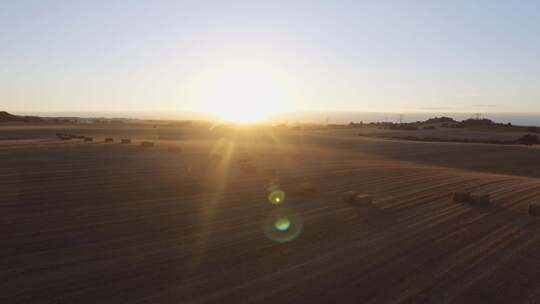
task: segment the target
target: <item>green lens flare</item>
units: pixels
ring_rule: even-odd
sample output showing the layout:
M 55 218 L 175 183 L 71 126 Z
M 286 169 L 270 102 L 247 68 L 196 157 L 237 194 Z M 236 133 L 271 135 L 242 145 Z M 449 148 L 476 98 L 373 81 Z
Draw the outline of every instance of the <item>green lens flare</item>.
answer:
M 275 221 L 274 226 L 277 230 L 282 231 L 286 231 L 290 228 L 291 224 L 290 220 L 287 218 L 280 218 Z
M 285 200 L 285 192 L 284 192 L 280 190 L 274 190 L 269 194 L 268 199 L 269 200 L 271 204 L 276 205 L 282 204 Z
M 292 241 L 298 237 L 302 233 L 303 227 L 303 220 L 301 215 L 291 208 L 285 208 L 280 206 L 270 212 L 263 223 L 263 231 L 270 240 L 280 243 L 284 243 Z

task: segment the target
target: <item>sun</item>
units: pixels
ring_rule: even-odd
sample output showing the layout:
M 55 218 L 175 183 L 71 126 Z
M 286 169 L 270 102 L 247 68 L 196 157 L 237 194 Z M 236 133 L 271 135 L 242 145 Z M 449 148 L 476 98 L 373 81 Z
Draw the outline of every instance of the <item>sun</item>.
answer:
M 279 112 L 284 111 L 284 107 L 286 103 L 286 97 L 283 90 L 275 76 L 268 72 L 260 69 L 229 69 L 215 74 L 211 78 L 205 87 L 206 93 L 204 99 L 205 110 L 221 120 L 237 123 L 255 123 L 260 122 Z

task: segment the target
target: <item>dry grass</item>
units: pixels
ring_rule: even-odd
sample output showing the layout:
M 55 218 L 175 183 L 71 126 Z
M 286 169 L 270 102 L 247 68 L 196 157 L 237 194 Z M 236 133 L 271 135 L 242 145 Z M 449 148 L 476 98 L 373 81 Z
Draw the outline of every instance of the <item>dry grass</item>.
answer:
M 275 134 L 279 141 L 264 139 L 243 146 L 250 156 L 248 164 L 267 169 L 261 174 L 247 174 L 239 169 L 237 152 L 197 128 L 181 131 L 192 136 L 182 141 L 182 157 L 159 153 L 142 153 L 134 147 L 115 145 L 85 145 L 51 139 L 57 131 L 91 135 L 97 138 L 106 134 L 120 138 L 132 133 L 136 139 L 155 138 L 155 130 L 149 127 L 128 133 L 125 128 L 72 126 L 73 130 L 63 125 L 54 130 L 47 126 L 31 131 L 45 139 L 0 142 L 0 227 L 2 291 L 0 303 L 239 303 L 243 302 L 288 303 L 393 303 L 397 302 L 422 303 L 480 303 L 485 302 L 518 303 L 538 301 L 540 245 L 540 219 L 528 215 L 530 202 L 540 199 L 540 182 L 533 172 L 525 171 L 521 163 L 537 163 L 539 155 L 534 148 L 477 145 L 417 143 L 385 141 L 335 133 L 304 132 L 302 139 L 293 130 Z M 276 243 L 266 238 L 263 227 L 266 218 L 275 211 L 300 217 L 305 222 L 301 234 L 289 243 Z M 452 193 L 464 190 L 474 193 L 489 193 L 493 208 L 481 208 L 452 202 Z M 377 199 L 368 209 L 341 203 L 340 194 L 350 189 L 356 192 L 343 198 L 359 199 L 358 193 L 368 193 Z M 278 206 L 269 203 L 267 190 L 270 178 L 286 191 L 286 200 Z M 287 191 L 308 182 L 317 194 L 307 196 L 298 191 Z M 309 160 L 299 161 L 290 155 L 310 155 Z

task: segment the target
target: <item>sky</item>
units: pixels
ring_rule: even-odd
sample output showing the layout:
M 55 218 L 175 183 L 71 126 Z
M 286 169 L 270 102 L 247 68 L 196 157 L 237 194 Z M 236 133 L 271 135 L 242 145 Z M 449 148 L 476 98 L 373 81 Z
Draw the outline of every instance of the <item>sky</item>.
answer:
M 232 115 L 234 111 L 268 112 L 291 111 L 470 112 L 540 112 L 540 1 L 329 1 L 158 1 L 49 1 L 3 0 L 0 12 L 0 109 L 15 112 L 224 112 Z

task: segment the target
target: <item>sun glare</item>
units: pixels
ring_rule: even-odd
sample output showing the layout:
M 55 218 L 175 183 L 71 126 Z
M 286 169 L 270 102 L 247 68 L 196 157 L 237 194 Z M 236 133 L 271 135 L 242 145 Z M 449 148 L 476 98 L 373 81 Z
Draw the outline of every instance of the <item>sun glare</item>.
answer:
M 211 113 L 219 119 L 231 122 L 240 123 L 254 123 L 262 121 L 266 119 L 271 115 L 284 110 L 286 99 L 278 80 L 269 73 L 265 73 L 259 70 L 239 69 L 235 70 L 226 70 L 215 74 L 207 84 L 204 103 L 207 112 Z

